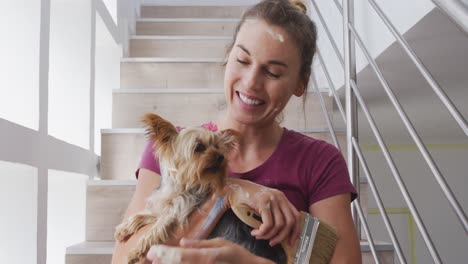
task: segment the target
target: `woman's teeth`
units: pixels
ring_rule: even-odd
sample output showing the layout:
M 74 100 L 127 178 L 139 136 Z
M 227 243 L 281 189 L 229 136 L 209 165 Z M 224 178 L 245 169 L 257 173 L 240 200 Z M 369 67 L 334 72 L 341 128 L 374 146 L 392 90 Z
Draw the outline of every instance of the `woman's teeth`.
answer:
M 240 98 L 245 104 L 250 105 L 260 105 L 261 103 L 261 101 L 259 101 L 248 98 L 242 94 L 240 92 L 239 95 Z

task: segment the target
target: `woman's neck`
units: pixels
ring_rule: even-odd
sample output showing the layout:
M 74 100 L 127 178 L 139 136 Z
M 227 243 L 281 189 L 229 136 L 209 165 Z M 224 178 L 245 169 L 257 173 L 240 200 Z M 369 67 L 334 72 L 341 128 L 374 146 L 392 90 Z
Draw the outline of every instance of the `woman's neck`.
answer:
M 266 126 L 256 126 L 248 125 L 237 122 L 232 122 L 226 119 L 218 123 L 218 125 L 220 130 L 227 129 L 232 129 L 238 131 L 240 134 L 240 140 L 235 152 L 230 156 L 230 162 L 234 166 L 230 168 L 236 172 L 242 172 L 250 170 L 257 167 L 262 164 L 273 154 L 279 143 L 283 134 L 283 129 L 279 124 L 275 122 Z

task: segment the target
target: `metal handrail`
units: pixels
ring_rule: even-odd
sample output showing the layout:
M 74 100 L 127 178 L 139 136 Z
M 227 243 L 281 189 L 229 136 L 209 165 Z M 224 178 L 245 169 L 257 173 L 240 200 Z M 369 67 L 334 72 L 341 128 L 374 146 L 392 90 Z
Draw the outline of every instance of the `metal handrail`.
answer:
M 374 9 L 381 18 L 385 24 L 393 34 L 399 43 L 407 53 L 415 65 L 432 88 L 436 94 L 453 117 L 463 131 L 468 137 L 468 125 L 466 121 L 445 93 L 440 87 L 436 81 L 421 61 L 416 54 L 410 47 L 406 40 L 405 40 L 379 6 L 374 0 L 368 0 Z M 452 1 L 444 1 L 448 3 Z
M 356 74 L 355 51 L 353 36 L 349 31 L 348 26 L 354 22 L 354 0 L 343 0 L 343 31 L 344 63 L 344 77 L 346 93 L 346 135 L 348 140 L 347 143 L 347 165 L 351 181 L 356 186 L 360 186 L 360 182 L 358 162 L 351 143 L 349 139 L 352 137 L 357 137 L 358 133 L 356 99 L 353 94 L 350 84 L 351 80 L 356 80 L 357 72 Z M 355 228 L 360 237 L 361 233 L 361 228 L 358 217 L 356 217 L 357 213 L 355 208 L 352 208 L 352 213 Z M 359 194 L 359 188 L 357 188 Z
M 369 63 L 376 74 L 384 89 L 404 124 L 429 167 L 431 171 L 449 202 L 466 233 L 468 230 L 468 221 L 466 216 L 457 199 L 441 174 L 431 155 L 429 153 L 426 147 L 420 138 L 395 95 L 385 79 L 380 69 L 375 61 L 371 56 L 358 34 L 352 25 L 348 25 L 361 49 L 369 62 Z
M 329 29 L 316 3 L 314 2 L 316 1 L 311 1 L 314 6 L 314 7 L 326 33 L 329 39 L 334 51 L 342 66 L 344 69 L 345 65 L 344 60 L 337 46 Z
M 340 53 L 316 4 L 311 1 L 317 11 L 317 14 L 331 42 L 336 54 L 345 70 L 345 82 L 347 102 L 347 121 L 353 117 L 349 108 L 352 104 L 352 97 L 355 96 L 362 108 L 381 149 L 404 198 L 408 206 L 417 226 L 423 237 L 427 247 L 436 263 L 441 263 L 440 257 L 432 242 L 412 200 L 390 155 L 370 114 L 349 71 L 350 67 L 355 67 L 355 59 L 349 57 L 351 46 L 354 42 L 350 40 L 350 33 L 355 38 L 383 86 L 387 94 L 428 165 L 437 181 L 466 232 L 468 232 L 468 228 L 466 216 L 429 153 L 416 132 L 412 124 L 385 79 L 382 73 L 354 28 L 348 19 L 349 13 L 353 6 L 350 6 L 349 0 L 343 0 L 343 5 L 340 6 L 337 0 L 333 0 L 336 6 L 343 17 L 345 63 L 343 64 Z M 374 0 L 368 0 L 381 18 L 403 47 L 444 105 L 461 128 L 468 136 L 468 126 L 465 120 L 428 71 L 405 40 L 382 11 Z M 361 163 L 366 174 L 370 180 L 374 196 L 380 200 L 379 196 L 372 179 L 355 137 L 348 131 L 353 127 L 347 124 L 347 137 L 349 142 L 351 139 L 351 152 L 355 150 L 358 158 Z M 392 241 L 395 246 L 401 262 L 406 263 L 387 216 L 380 201 L 379 200 L 378 204 L 390 235 L 393 236 Z M 319 53 L 319 58 L 329 83 L 333 84 L 322 58 Z M 456 3 L 461 4 L 459 1 L 450 1 L 442 5 L 453 9 Z M 464 5 L 464 11 L 456 10 L 464 14 L 465 22 L 468 22 L 468 6 Z M 341 103 L 335 92 L 334 86 L 330 85 L 339 107 Z M 350 151 L 349 145 L 348 141 L 348 151 Z M 349 157 L 353 157 L 352 153 Z
M 468 136 L 468 125 L 466 121 L 445 93 L 440 87 L 440 86 L 429 72 L 422 62 L 417 56 L 405 39 L 401 35 L 393 24 L 374 0 L 367 0 L 371 5 L 387 27 L 391 32 L 405 51 L 426 80 L 452 116 L 466 135 Z M 456 0 L 445 1 L 433 0 L 442 10 L 444 8 L 449 10 L 449 12 L 445 12 L 451 16 L 458 16 L 461 20 L 465 20 L 466 26 L 468 30 L 468 7 L 466 6 L 460 8 L 460 4 L 464 5 Z M 342 8 L 336 0 L 334 0 L 335 5 L 341 14 L 343 14 Z M 324 25 L 324 20 L 319 11 L 316 12 Z M 329 35 L 330 41 L 334 40 Z M 314 3 L 316 10 L 318 6 Z
M 367 163 L 357 142 L 355 138 L 352 138 L 352 143 L 364 172 L 365 175 L 368 181 L 369 186 L 375 199 L 378 208 L 381 214 L 383 221 L 390 236 L 392 242 L 395 249 L 400 262 L 403 264 L 407 262 L 402 251 L 398 240 L 396 236 L 392 225 L 389 219 L 387 212 L 386 212 L 381 198 L 374 181 L 369 170 Z
M 323 66 L 323 70 L 326 77 L 327 81 L 329 85 L 329 89 L 331 90 L 337 104 L 339 110 L 341 114 L 344 123 L 346 126 L 346 119 L 345 112 L 344 112 L 342 104 L 339 98 L 332 80 L 327 68 L 326 67 L 322 56 L 319 48 L 317 48 L 317 56 L 321 65 Z
M 396 181 L 399 188 L 411 213 L 428 249 L 436 263 L 442 263 L 438 254 L 429 235 L 428 234 L 423 222 L 422 221 L 409 193 L 404 183 L 392 158 L 385 143 L 384 142 L 378 129 L 376 126 L 372 116 L 369 111 L 357 88 L 356 84 L 351 80 L 351 86 L 356 97 L 370 125 L 372 131 L 377 140 L 378 143 L 389 166 L 393 176 Z
M 468 35 L 468 5 L 463 3 L 459 0 L 432 0 L 433 3 L 438 7 L 457 25 L 464 33 Z
M 319 92 L 318 85 L 315 75 L 316 74 L 312 74 L 313 89 L 317 94 L 318 92 L 321 107 L 325 118 L 333 141 L 335 146 L 341 153 L 341 148 L 339 143 L 336 137 L 336 134 L 333 127 L 329 116 L 328 113 L 323 96 L 321 92 Z
M 380 262 L 379 258 L 376 252 L 374 240 L 369 229 L 369 228 L 366 218 L 365 220 L 364 214 L 360 205 L 359 201 L 356 200 L 353 204 L 357 211 L 365 232 L 367 239 L 368 240 L 372 255 L 373 255 L 375 262 L 375 264 L 379 264 Z

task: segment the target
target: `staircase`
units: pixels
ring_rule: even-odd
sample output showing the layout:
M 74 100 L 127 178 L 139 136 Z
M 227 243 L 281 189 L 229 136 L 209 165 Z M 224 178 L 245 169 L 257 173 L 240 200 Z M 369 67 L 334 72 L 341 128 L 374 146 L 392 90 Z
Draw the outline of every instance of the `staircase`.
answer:
M 181 126 L 195 126 L 215 119 L 226 110 L 223 92 L 223 68 L 222 63 L 227 44 L 231 41 L 233 31 L 245 6 L 197 6 L 142 6 L 141 15 L 136 22 L 136 35 L 131 36 L 128 57 L 121 60 L 121 88 L 113 91 L 113 106 L 112 129 L 102 130 L 102 148 L 100 170 L 100 180 L 89 181 L 87 191 L 86 242 L 67 247 L 66 264 L 91 263 L 110 263 L 114 244 L 113 237 L 114 228 L 121 220 L 135 188 L 136 183 L 134 174 L 146 141 L 140 119 L 146 112 L 155 112 Z M 323 93 L 325 100 L 324 105 L 327 111 L 333 111 L 334 105 L 332 98 L 327 96 L 327 91 L 308 92 L 304 116 L 302 98 L 293 98 L 284 111 L 283 125 L 312 137 L 332 141 L 328 131 L 326 119 L 322 110 L 318 92 Z M 377 242 L 376 247 L 382 263 L 393 263 L 394 253 L 392 243 Z M 368 243 L 363 238 L 361 245 L 364 263 L 374 263 Z M 364 212 L 366 212 L 367 184 L 363 179 L 360 188 L 360 199 Z M 344 148 L 345 144 L 345 131 L 337 131 L 338 140 Z

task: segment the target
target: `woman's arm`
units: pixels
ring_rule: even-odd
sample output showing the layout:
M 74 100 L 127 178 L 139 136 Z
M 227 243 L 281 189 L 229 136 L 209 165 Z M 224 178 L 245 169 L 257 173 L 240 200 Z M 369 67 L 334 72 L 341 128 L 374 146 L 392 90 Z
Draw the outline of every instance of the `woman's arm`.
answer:
M 350 200 L 350 194 L 341 194 L 324 199 L 311 205 L 309 209 L 311 214 L 320 220 L 325 222 L 335 228 L 338 236 L 338 238 L 334 254 L 330 263 L 338 263 L 342 264 L 351 263 L 362 263 L 359 240 L 353 224 L 351 213 Z
M 147 256 L 152 264 L 167 263 L 199 263 L 214 264 L 219 263 L 234 264 L 238 263 L 261 264 L 273 264 L 273 262 L 267 259 L 259 257 L 251 253 L 246 249 L 239 245 L 221 238 L 216 238 L 208 240 L 188 240 L 182 239 L 180 243 L 181 247 L 172 247 L 161 245 L 153 246 L 150 250 Z

